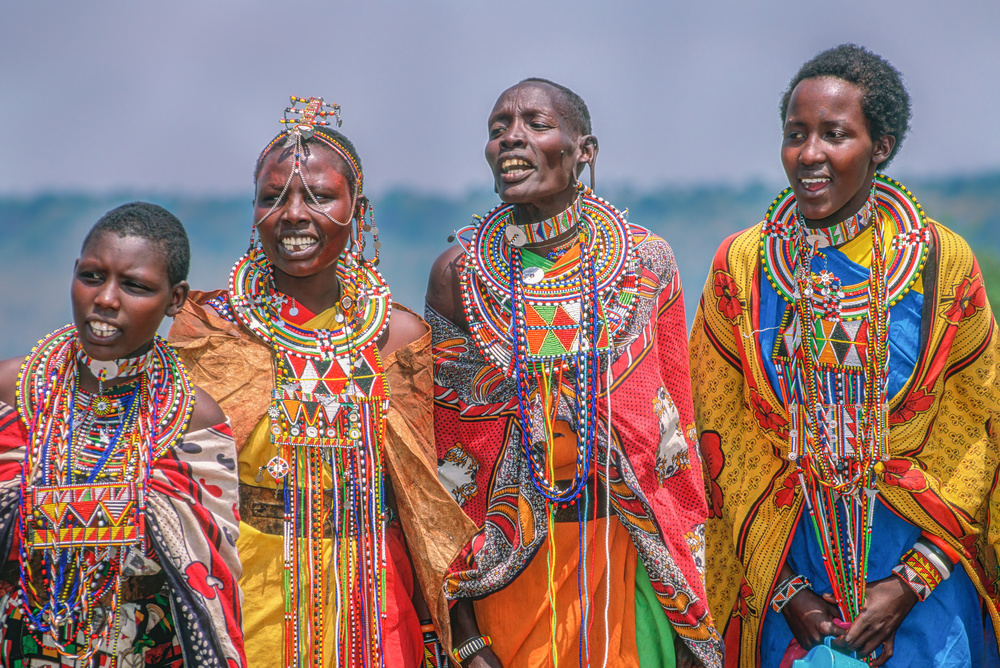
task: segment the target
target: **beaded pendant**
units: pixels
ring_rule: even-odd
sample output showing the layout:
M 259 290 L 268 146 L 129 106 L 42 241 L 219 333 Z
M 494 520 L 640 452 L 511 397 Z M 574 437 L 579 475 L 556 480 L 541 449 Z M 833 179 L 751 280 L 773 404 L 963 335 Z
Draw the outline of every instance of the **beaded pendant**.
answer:
M 74 325 L 68 325 L 50 334 L 36 345 L 22 366 L 17 383 L 17 407 L 29 436 L 22 470 L 18 524 L 22 609 L 31 631 L 46 634 L 60 653 L 86 662 L 102 644 L 113 647 L 119 635 L 121 570 L 132 549 L 145 550 L 145 517 L 149 474 L 152 464 L 185 434 L 194 403 L 194 392 L 173 349 L 157 336 L 148 358 L 130 369 L 128 361 L 116 366 L 115 376 L 135 373 L 134 389 L 115 396 L 99 395 L 91 399 L 78 389 L 78 365 L 85 362 Z M 110 592 L 113 600 L 106 620 L 94 619 L 101 598 Z M 79 654 L 69 649 L 81 631 L 87 639 Z M 32 564 L 40 556 L 42 574 Z
M 378 271 L 366 261 L 341 262 L 337 269 L 342 285 L 355 287 L 339 302 L 338 328 L 310 330 L 285 321 L 279 315 L 283 296 L 274 291 L 269 261 L 258 248 L 237 261 L 230 278 L 230 307 L 238 320 L 271 347 L 275 371 L 275 387 L 268 413 L 271 441 L 276 454 L 257 475 L 261 481 L 265 470 L 281 485 L 284 502 L 284 550 L 285 590 L 283 667 L 292 668 L 311 666 L 325 668 L 324 641 L 329 599 L 333 606 L 333 628 L 337 665 L 381 665 L 381 624 L 386 608 L 384 579 L 386 560 L 383 453 L 389 392 L 376 342 L 388 325 L 391 303 L 389 290 Z M 333 540 L 333 555 L 328 563 L 324 556 L 324 538 Z

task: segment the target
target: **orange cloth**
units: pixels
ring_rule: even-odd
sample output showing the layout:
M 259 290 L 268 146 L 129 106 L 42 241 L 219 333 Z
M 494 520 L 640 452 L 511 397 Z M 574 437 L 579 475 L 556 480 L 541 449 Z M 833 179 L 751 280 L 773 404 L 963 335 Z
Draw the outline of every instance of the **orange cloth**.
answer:
M 511 585 L 474 603 L 477 620 L 481 632 L 493 638 L 493 649 L 504 666 L 539 668 L 552 665 L 552 609 L 548 601 L 550 543 L 555 542 L 553 584 L 555 592 L 557 658 L 559 665 L 578 665 L 581 645 L 580 632 L 583 609 L 578 583 L 580 525 L 574 522 L 559 522 L 552 525 L 551 537 Z M 639 666 L 635 635 L 635 586 L 637 553 L 628 532 L 612 513 L 610 520 L 610 588 L 608 666 L 625 668 Z M 603 657 L 605 645 L 604 617 L 608 569 L 605 548 L 607 517 L 586 522 L 587 567 L 586 574 L 590 601 L 589 656 L 596 661 Z M 575 469 L 575 436 L 566 423 L 556 422 L 551 455 L 557 480 L 571 479 Z

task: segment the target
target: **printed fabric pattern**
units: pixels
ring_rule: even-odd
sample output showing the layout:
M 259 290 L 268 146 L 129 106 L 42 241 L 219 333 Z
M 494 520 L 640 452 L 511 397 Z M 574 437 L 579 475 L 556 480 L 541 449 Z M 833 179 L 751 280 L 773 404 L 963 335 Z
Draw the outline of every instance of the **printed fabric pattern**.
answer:
M 192 432 L 152 464 L 146 521 L 149 541 L 167 580 L 163 592 L 169 592 L 169 607 L 176 638 L 157 650 L 167 660 L 178 647 L 184 667 L 241 668 L 245 665 L 238 580 L 241 570 L 235 547 L 238 532 L 238 493 L 236 483 L 236 452 L 229 424 Z M 8 555 L 16 533 L 21 470 L 28 436 L 15 409 L 0 402 L 0 548 Z M 142 605 L 126 605 L 123 612 L 128 616 L 123 626 L 124 645 L 119 643 L 119 666 L 142 666 L 149 651 L 140 645 L 163 634 L 155 631 L 154 615 L 149 612 L 152 602 L 144 601 Z M 138 622 L 144 618 L 147 633 L 138 633 Z M 8 638 L 1 638 L 0 646 L 9 651 Z M 125 569 L 124 575 L 152 572 Z M 0 636 L 10 630 L 5 619 Z M 149 568 L 149 560 L 137 568 Z
M 793 463 L 788 460 L 790 417 L 768 378 L 763 360 L 773 352 L 761 344 L 759 305 L 761 301 L 761 224 L 726 239 L 716 254 L 700 303 L 690 342 L 695 407 L 708 501 L 706 578 L 710 607 L 723 622 L 728 666 L 759 666 L 760 632 L 780 566 L 789 548 L 796 523 L 806 511 Z M 930 248 L 922 272 L 924 291 L 919 343 L 912 374 L 889 401 L 890 457 L 877 481 L 880 499 L 903 520 L 946 541 L 962 556 L 961 563 L 984 601 L 995 629 L 1000 621 L 997 614 L 997 547 L 1000 531 L 996 470 L 1000 460 L 1000 346 L 994 317 L 986 298 L 980 269 L 966 241 L 943 226 L 927 218 Z
M 695 445 L 682 291 L 672 252 L 666 242 L 639 226 L 630 225 L 637 258 L 638 305 L 610 354 L 610 367 L 602 365 L 595 469 L 610 493 L 612 509 L 629 532 L 666 616 L 694 653 L 707 666 L 721 666 L 722 647 L 706 603 L 702 573 L 706 509 L 699 458 Z M 535 555 L 547 537 L 547 501 L 533 485 L 517 427 L 517 399 L 513 381 L 484 357 L 468 334 L 429 308 L 426 316 L 432 327 L 435 363 L 435 430 L 440 480 L 480 529 L 451 566 L 445 587 L 448 598 L 481 598 L 510 584 Z

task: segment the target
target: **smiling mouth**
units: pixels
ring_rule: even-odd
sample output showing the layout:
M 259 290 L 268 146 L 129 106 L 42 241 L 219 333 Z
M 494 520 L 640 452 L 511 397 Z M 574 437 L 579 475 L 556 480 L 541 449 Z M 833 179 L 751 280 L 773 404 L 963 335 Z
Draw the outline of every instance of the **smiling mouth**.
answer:
M 95 338 L 100 339 L 106 339 L 110 338 L 121 331 L 119 328 L 107 323 L 94 321 L 86 323 Z
M 819 177 L 817 178 L 803 178 L 799 180 L 805 190 L 809 192 L 816 192 L 822 189 L 832 181 L 827 177 Z
M 317 245 L 318 241 L 314 237 L 297 236 L 295 237 L 287 237 L 280 240 L 280 244 L 284 249 L 290 253 L 296 253 L 305 251 Z
M 532 165 L 524 159 L 518 158 L 509 158 L 504 160 L 500 164 L 500 172 L 506 181 L 515 181 L 527 176 L 530 171 L 534 169 Z

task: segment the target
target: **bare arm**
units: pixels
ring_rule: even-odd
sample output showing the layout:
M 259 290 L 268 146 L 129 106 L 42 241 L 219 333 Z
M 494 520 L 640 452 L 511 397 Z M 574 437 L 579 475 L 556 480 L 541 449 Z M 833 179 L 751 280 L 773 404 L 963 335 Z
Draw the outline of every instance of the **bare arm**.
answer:
M 461 246 L 454 246 L 442 253 L 433 264 L 429 277 L 426 298 L 427 305 L 440 315 L 454 323 L 464 330 L 468 330 L 462 303 L 458 270 L 458 262 L 462 252 Z
M 16 408 L 15 390 L 19 371 L 24 360 L 23 356 L 0 361 L 0 400 L 9 405 Z

